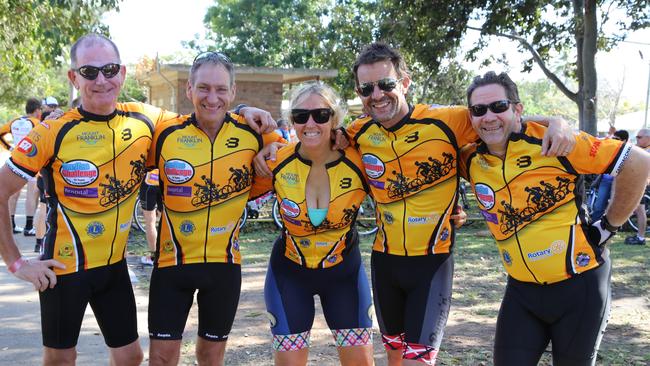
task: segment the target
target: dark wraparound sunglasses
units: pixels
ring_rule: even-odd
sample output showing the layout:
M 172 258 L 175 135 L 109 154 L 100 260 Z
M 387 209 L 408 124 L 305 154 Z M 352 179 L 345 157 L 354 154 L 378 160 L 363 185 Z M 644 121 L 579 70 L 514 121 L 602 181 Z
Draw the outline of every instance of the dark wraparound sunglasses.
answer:
M 334 111 L 329 108 L 320 108 L 316 109 L 291 109 L 291 118 L 293 123 L 298 124 L 303 124 L 307 123 L 310 115 L 316 123 L 321 124 L 327 123 L 333 115 Z
M 488 109 L 494 113 L 500 113 L 504 112 L 509 108 L 510 104 L 514 104 L 519 102 L 513 102 L 509 100 L 500 100 L 487 104 L 476 104 L 469 107 L 470 111 L 473 116 L 478 117 L 485 115 L 487 113 Z
M 371 82 L 363 83 L 359 85 L 358 90 L 359 94 L 365 97 L 369 97 L 373 92 L 376 84 L 381 90 L 385 92 L 389 92 L 396 88 L 398 83 L 404 79 L 387 78 L 383 78 L 375 82 Z
M 117 75 L 120 71 L 122 65 L 115 63 L 109 63 L 99 67 L 88 65 L 84 65 L 78 68 L 73 70 L 77 72 L 84 78 L 88 80 L 95 80 L 101 72 L 106 79 L 110 79 Z
M 221 52 L 211 51 L 206 51 L 197 55 L 193 61 L 193 64 L 200 60 L 208 58 L 217 59 L 220 61 L 231 64 L 232 62 L 230 58 L 225 54 Z

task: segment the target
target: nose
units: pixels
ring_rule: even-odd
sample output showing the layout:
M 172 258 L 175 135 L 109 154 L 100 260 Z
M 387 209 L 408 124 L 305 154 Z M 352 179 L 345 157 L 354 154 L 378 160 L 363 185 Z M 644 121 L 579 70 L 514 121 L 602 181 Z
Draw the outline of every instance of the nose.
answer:
M 374 86 L 373 84 L 373 91 L 371 95 L 372 98 L 375 99 L 380 99 L 384 94 L 383 89 L 382 91 L 376 83 Z
M 104 76 L 102 72 L 99 72 L 95 80 L 93 81 L 97 84 L 101 84 L 100 85 L 105 83 L 106 82 L 106 78 Z

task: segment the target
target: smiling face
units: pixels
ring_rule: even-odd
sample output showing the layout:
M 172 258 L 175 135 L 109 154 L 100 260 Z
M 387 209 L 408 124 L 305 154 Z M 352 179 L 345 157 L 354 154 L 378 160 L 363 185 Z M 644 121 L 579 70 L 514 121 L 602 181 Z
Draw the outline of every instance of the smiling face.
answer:
M 302 124 L 294 123 L 294 129 L 299 140 L 304 147 L 316 149 L 321 148 L 329 149 L 331 143 L 330 140 L 330 134 L 333 127 L 333 116 L 326 123 L 320 124 L 316 123 L 311 115 L 310 115 L 306 123 Z M 314 94 L 309 94 L 293 106 L 292 109 L 306 109 L 308 110 L 322 108 L 332 108 L 320 95 Z
M 523 111 L 522 103 L 510 104 L 506 111 L 499 113 L 495 113 L 488 109 L 485 115 L 477 117 L 472 114 L 472 126 L 478 134 L 483 142 L 487 144 L 488 148 L 492 154 L 503 157 L 505 155 L 505 151 L 508 139 L 512 132 L 519 132 L 521 129 L 521 115 Z M 508 99 L 504 87 L 498 84 L 490 84 L 478 87 L 473 92 L 470 98 L 470 105 L 474 105 L 481 104 L 488 105 L 493 102 Z
M 408 75 L 404 75 L 401 82 L 398 82 L 396 88 L 390 91 L 383 91 L 375 84 L 373 92 L 369 96 L 365 97 L 357 93 L 363 103 L 364 111 L 370 115 L 375 121 L 379 122 L 386 128 L 393 126 L 405 116 L 408 114 L 409 108 L 406 99 L 406 94 L 411 81 Z M 370 64 L 363 64 L 358 67 L 357 74 L 358 84 L 361 85 L 365 83 L 374 82 L 386 78 L 400 79 L 393 65 L 388 59 Z
M 234 82 L 231 87 L 230 75 L 224 66 L 220 64 L 206 63 L 198 68 L 193 77 L 193 81 L 189 79 L 186 94 L 194 106 L 194 110 L 197 121 L 201 124 L 211 125 L 222 123 L 226 114 L 235 98 L 235 87 Z
M 125 79 L 126 73 L 126 68 L 122 65 L 118 74 L 111 78 L 107 78 L 100 72 L 95 80 L 84 79 L 77 71 L 71 70 L 68 71 L 68 77 L 70 81 L 80 93 L 83 109 L 91 113 L 102 115 L 107 115 L 112 113 L 115 109 L 118 97 Z M 82 44 L 77 48 L 76 53 L 77 58 L 75 68 L 87 65 L 98 67 L 111 63 L 120 63 L 119 57 L 108 43 L 104 42 L 94 42 L 86 46 Z

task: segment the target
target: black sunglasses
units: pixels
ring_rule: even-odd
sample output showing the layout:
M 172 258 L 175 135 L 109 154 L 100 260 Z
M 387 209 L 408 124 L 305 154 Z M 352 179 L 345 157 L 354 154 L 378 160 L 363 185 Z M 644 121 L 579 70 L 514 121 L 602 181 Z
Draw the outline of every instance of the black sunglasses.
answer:
M 510 104 L 513 104 L 518 102 L 513 102 L 509 100 L 500 100 L 487 104 L 478 104 L 470 106 L 469 109 L 473 116 L 478 117 L 485 115 L 487 113 L 488 109 L 494 113 L 500 113 L 504 112 L 508 109 Z
M 373 92 L 376 84 L 382 91 L 389 92 L 396 88 L 398 83 L 404 79 L 397 79 L 390 77 L 388 78 L 384 78 L 379 80 L 375 82 L 369 82 L 360 84 L 357 90 L 363 97 L 369 97 Z
M 209 58 L 217 59 L 220 61 L 227 63 L 232 63 L 231 59 L 225 54 L 221 52 L 211 51 L 206 51 L 199 54 L 194 58 L 193 63 L 194 64 L 198 61 L 204 59 L 211 59 Z
M 120 71 L 122 65 L 115 63 L 109 63 L 99 67 L 89 65 L 85 65 L 73 70 L 80 74 L 84 78 L 88 80 L 95 80 L 98 76 L 100 71 L 106 79 L 110 79 L 117 75 Z
M 293 123 L 298 124 L 303 124 L 307 123 L 310 115 L 316 123 L 321 124 L 327 123 L 334 114 L 333 110 L 329 108 L 319 108 L 315 109 L 291 109 L 291 118 Z

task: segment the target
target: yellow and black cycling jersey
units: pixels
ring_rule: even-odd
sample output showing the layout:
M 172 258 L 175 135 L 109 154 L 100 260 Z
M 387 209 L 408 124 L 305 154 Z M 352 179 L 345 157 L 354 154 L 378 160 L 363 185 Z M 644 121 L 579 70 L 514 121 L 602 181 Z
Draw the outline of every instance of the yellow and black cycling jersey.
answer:
M 179 117 L 156 127 L 147 166 L 159 169 L 161 191 L 164 203 L 163 216 L 159 230 L 157 246 L 157 267 L 164 267 L 194 263 L 241 263 L 238 238 L 240 219 L 248 198 L 252 183 L 252 160 L 264 143 L 279 141 L 281 136 L 272 133 L 261 136 L 252 130 L 240 116 L 227 114 L 222 126 L 213 142 L 199 127 L 193 114 Z
M 459 180 L 456 173 L 457 154 L 458 148 L 479 138 L 472 128 L 468 110 L 464 107 L 445 107 L 420 104 L 410 108 L 408 115 L 389 129 L 368 117 L 361 117 L 348 126 L 347 133 L 353 145 L 359 150 L 372 195 L 377 203 L 379 228 L 372 250 L 400 256 L 417 256 L 450 252 L 454 235 L 449 219 L 456 202 Z
M 283 234 L 284 246 L 284 255 L 295 263 L 308 268 L 329 268 L 342 262 L 356 240 L 353 224 L 360 206 L 366 195 L 368 188 L 363 175 L 361 159 L 357 151 L 350 147 L 341 152 L 341 156 L 336 160 L 326 164 L 326 168 L 329 179 L 330 199 L 325 219 L 318 226 L 314 226 L 309 218 L 306 197 L 306 183 L 311 167 L 311 161 L 298 154 L 300 142 L 285 146 L 277 151 L 276 161 L 266 161 L 273 173 L 272 184 L 270 180 L 256 178 L 254 191 L 258 193 L 271 189 L 275 190 L 280 207 L 280 212 L 284 226 Z
M 480 210 L 496 242 L 505 268 L 512 277 L 520 281 L 544 284 L 555 283 L 599 266 L 603 262 L 596 243 L 589 243 L 585 234 L 587 218 L 583 208 L 583 183 L 582 174 L 604 174 L 617 175 L 629 153 L 631 146 L 612 139 L 601 140 L 582 132 L 577 137 L 576 149 L 565 157 L 541 156 L 541 144 L 546 128 L 530 122 L 523 124 L 521 133 L 512 133 L 508 142 L 505 159 L 489 154 L 486 146 L 482 143 L 469 145 L 461 150 L 459 172 L 468 179 L 479 203 Z
M 49 227 L 44 241 L 45 259 L 53 258 L 67 266 L 64 270 L 53 268 L 57 274 L 66 274 L 115 263 L 123 259 L 133 211 L 139 188 L 145 174 L 145 162 L 151 142 L 153 127 L 156 123 L 173 118 L 177 115 L 142 103 L 117 104 L 115 112 L 106 116 L 95 115 L 81 109 L 70 110 L 57 120 L 47 120 L 36 125 L 24 139 L 17 144 L 7 165 L 17 174 L 26 179 L 33 177 L 40 171 L 45 181 L 49 207 L 47 220 Z
M 41 121 L 35 117 L 23 116 L 15 119 L 1 126 L 0 127 L 0 143 L 2 147 L 8 150 L 12 150 L 12 146 L 5 140 L 5 135 L 11 134 L 14 146 L 18 144 L 29 132 L 36 125 Z

